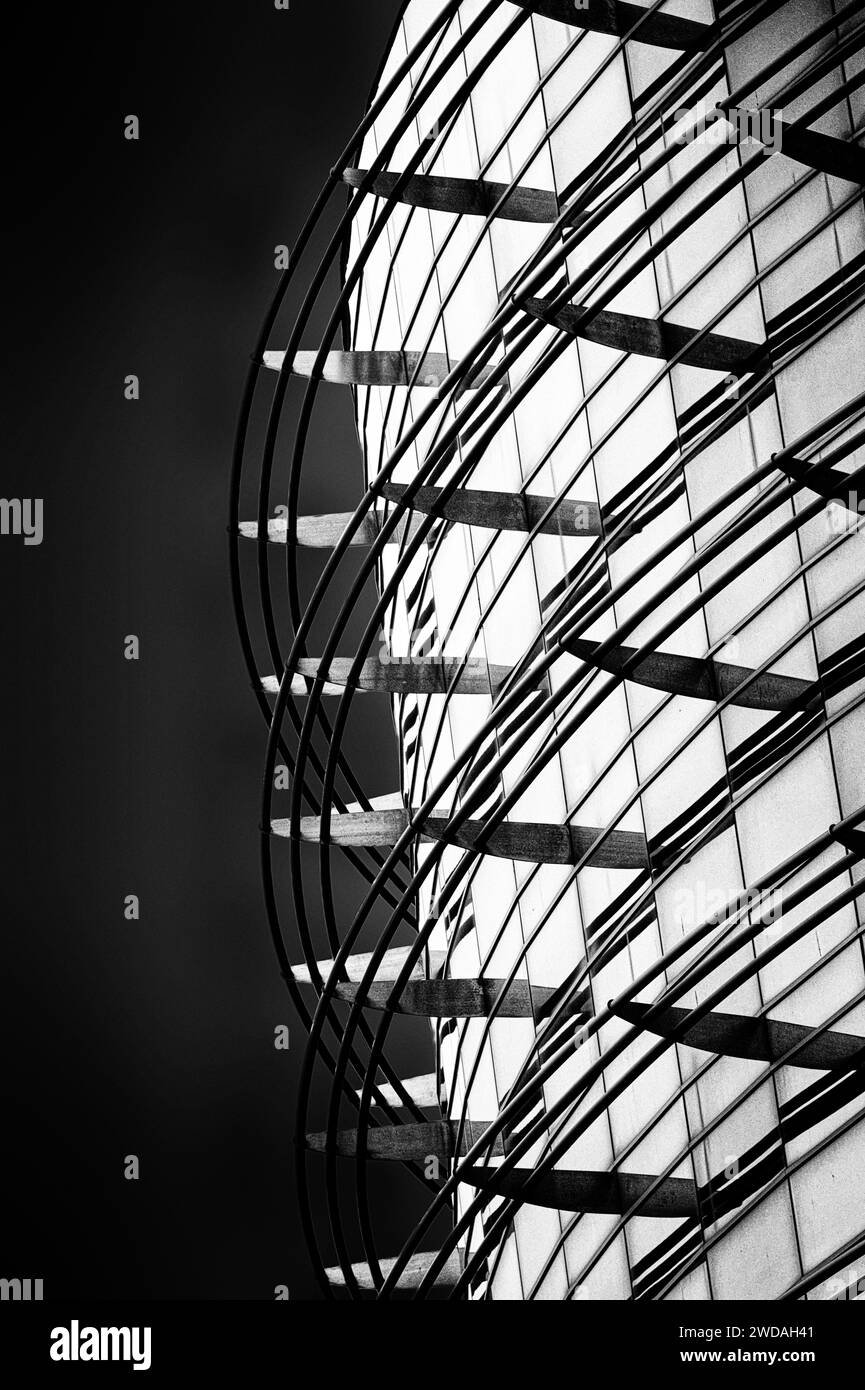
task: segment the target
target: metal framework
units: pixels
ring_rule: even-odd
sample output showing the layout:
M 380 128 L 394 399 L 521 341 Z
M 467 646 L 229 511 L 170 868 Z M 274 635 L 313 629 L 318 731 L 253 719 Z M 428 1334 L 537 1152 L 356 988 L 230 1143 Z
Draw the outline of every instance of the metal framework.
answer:
M 865 382 L 848 346 L 865 322 L 865 163 L 858 115 L 865 27 L 862 3 L 694 3 L 692 19 L 651 4 L 416 0 L 404 6 L 365 118 L 339 156 L 299 237 L 252 354 L 236 438 L 228 520 L 233 597 L 248 676 L 269 730 L 261 797 L 261 861 L 267 917 L 282 975 L 308 1036 L 298 1097 L 298 1205 L 323 1294 L 602 1298 L 728 1297 L 716 1254 L 772 1215 L 781 1237 L 780 1193 L 792 1212 L 796 1267 L 771 1296 L 808 1298 L 865 1253 L 860 1211 L 836 1248 L 811 1258 L 797 1205 L 801 1173 L 844 1172 L 846 1137 L 865 1145 L 864 810 L 860 775 L 837 770 L 840 756 L 858 757 L 865 718 L 865 609 L 859 488 L 865 460 Z M 318 518 L 300 514 L 309 438 L 337 388 L 352 392 L 363 456 L 355 510 Z M 487 99 L 496 66 L 526 42 L 545 59 L 468 176 L 447 172 L 468 115 Z M 417 1179 L 422 1211 L 399 1250 L 381 1253 L 367 1164 L 400 1161 Z M 404 774 L 392 797 L 369 798 L 346 753 L 364 719 L 383 719 L 393 712 Z M 835 805 L 817 829 L 804 810 L 783 855 L 743 850 L 746 827 L 790 796 L 807 802 L 818 757 Z M 436 1048 L 430 1075 L 405 1078 L 392 1040 L 396 1016 L 411 1015 Z M 738 864 L 739 885 L 686 926 L 675 918 L 674 894 L 716 884 L 725 854 Z M 455 306 L 490 274 L 496 279 L 492 311 L 454 344 Z M 839 388 L 794 418 L 789 395 L 802 370 Z M 510 437 L 541 440 L 513 477 L 495 468 Z M 627 77 L 626 120 L 598 128 L 607 93 Z M 558 141 L 593 130 L 566 181 Z M 350 918 L 333 873 L 337 858 L 359 886 Z M 322 551 L 319 578 L 301 601 L 303 551 Z M 724 140 L 692 139 L 705 101 Z M 718 1147 L 744 1124 L 751 1141 L 722 1163 Z M 822 237 L 838 249 L 835 269 L 813 273 Z M 322 1076 L 329 1095 L 324 1129 L 310 1118 Z M 542 814 L 551 776 L 561 785 L 563 813 Z M 554 410 L 547 432 L 521 423 Z M 468 556 L 455 589 L 453 554 Z

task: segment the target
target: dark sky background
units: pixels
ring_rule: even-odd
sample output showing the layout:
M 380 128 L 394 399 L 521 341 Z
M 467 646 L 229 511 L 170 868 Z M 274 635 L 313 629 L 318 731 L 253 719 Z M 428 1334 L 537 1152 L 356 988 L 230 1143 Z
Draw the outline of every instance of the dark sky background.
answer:
M 247 685 L 230 602 L 225 535 L 229 454 L 248 356 L 276 281 L 272 247 L 293 240 L 329 169 L 360 116 L 399 7 L 398 0 L 293 0 L 287 14 L 267 0 L 163 3 L 31 10 L 30 26 L 8 33 L 7 64 L 22 71 L 26 95 L 7 99 L 4 130 L 6 212 L 3 496 L 45 498 L 45 539 L 40 548 L 0 537 L 3 595 L 4 1007 L 4 1213 L 1 1275 L 45 1279 L 45 1298 L 268 1299 L 282 1282 L 295 1298 L 316 1296 L 296 1216 L 291 1159 L 296 1073 L 303 1045 L 266 934 L 258 865 L 259 790 L 266 730 Z M 356 506 L 360 478 L 358 449 L 344 405 L 322 441 L 320 509 Z M 290 1056 L 273 1051 L 273 1027 L 293 1024 Z M 123 140 L 123 118 L 133 112 L 142 121 L 139 143 Z M 139 663 L 123 660 L 124 637 L 135 633 L 142 643 Z M 140 895 L 141 921 L 124 921 L 124 896 Z M 141 400 L 123 401 L 126 374 L 140 375 Z M 122 1176 L 127 1154 L 140 1157 L 140 1181 Z M 391 1220 L 400 1216 L 401 1175 L 395 1176 Z

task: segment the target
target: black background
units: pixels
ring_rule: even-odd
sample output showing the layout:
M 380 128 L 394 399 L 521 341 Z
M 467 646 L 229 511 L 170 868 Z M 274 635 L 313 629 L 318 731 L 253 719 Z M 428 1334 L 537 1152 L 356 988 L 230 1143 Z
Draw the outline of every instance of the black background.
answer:
M 270 1299 L 278 1282 L 297 1297 L 316 1296 L 296 1217 L 291 1158 L 295 1078 L 302 1037 L 287 1055 L 273 1049 L 273 1027 L 293 1020 L 265 927 L 258 864 L 259 788 L 266 732 L 249 690 L 231 613 L 225 536 L 228 474 L 235 419 L 249 354 L 277 278 L 272 248 L 293 241 L 332 163 L 359 120 L 399 8 L 399 0 L 293 0 L 287 14 L 267 0 L 32 8 L 27 22 L 7 31 L 5 116 L 4 409 L 3 496 L 45 498 L 45 539 L 39 548 L 1 537 L 4 1006 L 2 1277 L 43 1277 L 46 1298 Z M 353 509 L 358 497 L 359 452 L 348 422 L 336 420 L 321 500 Z M 129 372 L 141 377 L 141 401 L 125 402 L 122 383 Z M 142 643 L 139 663 L 123 660 L 124 637 L 135 633 Z M 141 921 L 124 921 L 124 896 L 140 895 Z M 140 141 L 123 139 L 124 116 L 140 117 Z M 140 1157 L 140 1181 L 122 1176 L 127 1154 Z

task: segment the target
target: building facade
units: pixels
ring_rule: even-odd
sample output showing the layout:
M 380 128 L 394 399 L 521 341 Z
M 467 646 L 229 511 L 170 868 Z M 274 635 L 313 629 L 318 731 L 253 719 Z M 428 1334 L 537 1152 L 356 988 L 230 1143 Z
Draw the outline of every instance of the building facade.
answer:
M 327 302 L 327 328 L 311 340 L 307 302 L 281 342 L 265 323 L 248 390 L 270 390 L 271 427 L 257 452 L 257 520 L 241 513 L 239 469 L 231 519 L 238 590 L 241 541 L 254 540 L 267 619 L 274 553 L 288 578 L 289 638 L 272 614 L 263 626 L 273 670 L 244 627 L 245 648 L 271 728 L 265 777 L 264 877 L 273 937 L 310 1035 L 301 1103 L 301 1203 L 321 1187 L 333 1227 L 332 1247 L 311 1215 L 307 1228 L 325 1287 L 497 1299 L 707 1300 L 841 1297 L 865 1274 L 865 978 L 862 857 L 865 852 L 865 571 L 859 477 L 865 458 L 862 6 L 824 0 L 647 4 L 411 0 L 402 10 L 366 118 L 324 188 L 340 217 L 324 261 L 303 273 L 304 238 L 289 272 Z M 305 440 L 332 383 L 352 392 L 364 467 L 345 514 L 307 516 L 301 504 Z M 406 1163 L 424 1197 L 399 1247 L 379 1249 L 367 1165 Z M 350 769 L 351 738 L 390 707 L 400 754 L 398 786 L 371 797 Z M 407 1013 L 430 1041 L 428 1070 L 408 1074 L 399 1045 Z M 272 430 L 291 411 L 295 442 L 287 473 L 279 474 Z M 299 601 L 298 554 L 325 552 L 309 603 Z M 325 1129 L 307 1122 L 317 1068 L 331 1086 Z M 359 885 L 347 913 L 333 865 L 351 862 Z M 272 789 L 287 766 L 284 802 Z

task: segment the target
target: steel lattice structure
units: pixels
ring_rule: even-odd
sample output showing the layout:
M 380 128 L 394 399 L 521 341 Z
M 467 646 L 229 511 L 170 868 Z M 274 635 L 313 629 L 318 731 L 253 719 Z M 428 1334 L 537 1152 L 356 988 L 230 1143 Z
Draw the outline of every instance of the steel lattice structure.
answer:
M 862 136 L 863 4 L 811 0 L 662 4 L 408 0 L 363 121 L 335 163 L 295 247 L 255 348 L 241 411 L 231 488 L 230 567 L 244 657 L 269 733 L 262 789 L 262 868 L 268 920 L 283 976 L 308 1034 L 298 1111 L 300 1211 L 322 1290 L 502 1298 L 825 1298 L 865 1256 L 865 957 L 863 953 L 865 606 L 859 484 L 865 458 L 865 223 Z M 351 389 L 364 462 L 354 511 L 310 518 L 299 503 L 309 439 L 329 397 L 322 382 Z M 367 1164 L 404 1162 L 422 1184 L 425 1212 L 398 1250 L 379 1250 Z M 345 750 L 364 718 L 385 719 L 387 699 L 397 728 L 402 781 L 391 797 L 367 797 Z M 434 1038 L 431 1073 L 406 1079 L 391 1037 L 402 1014 Z M 354 869 L 359 892 L 348 920 L 332 875 L 337 857 Z M 318 1075 L 329 1076 L 327 1125 L 312 1133 L 309 1098 Z M 302 604 L 299 567 L 305 548 L 325 551 L 312 595 Z M 282 305 L 299 284 L 303 302 L 286 331 Z M 313 1164 L 324 1184 L 327 1222 L 309 1182 Z M 316 961 L 317 924 L 323 922 L 332 959 Z

